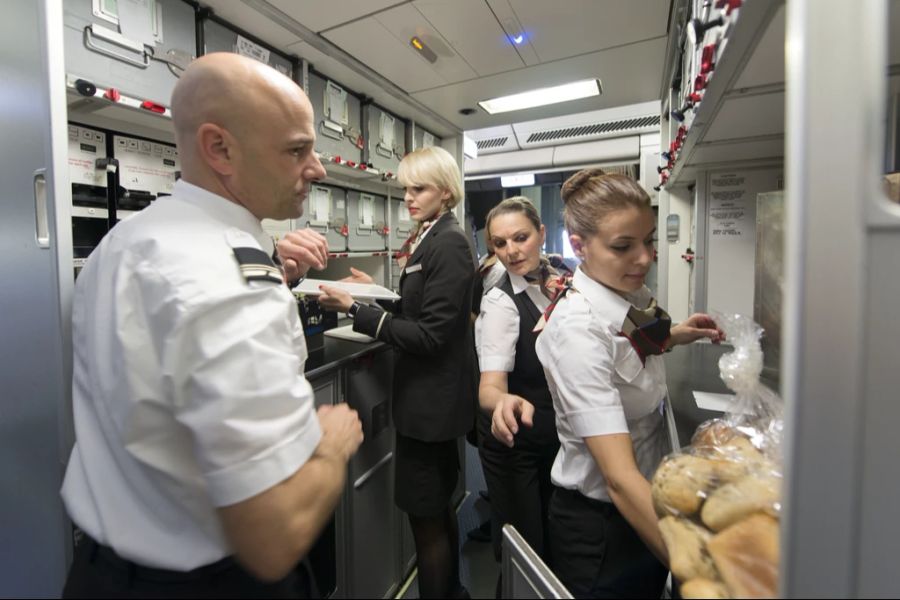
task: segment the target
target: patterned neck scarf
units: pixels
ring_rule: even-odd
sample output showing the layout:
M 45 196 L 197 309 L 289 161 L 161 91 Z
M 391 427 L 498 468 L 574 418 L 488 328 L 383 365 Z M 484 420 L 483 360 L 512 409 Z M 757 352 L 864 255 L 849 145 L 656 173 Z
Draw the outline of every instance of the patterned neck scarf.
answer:
M 562 290 L 570 283 L 573 273 L 558 255 L 541 256 L 539 266 L 524 276 L 524 279 L 530 284 L 539 286 L 542 294 L 550 300 L 554 301 Z
M 629 309 L 621 331 L 617 335 L 627 338 L 638 354 L 644 365 L 648 356 L 663 354 L 667 349 L 667 343 L 670 337 L 671 318 L 666 311 L 659 307 L 657 301 L 653 298 L 646 309 L 639 309 L 632 305 Z M 532 331 L 537 333 L 542 331 L 559 301 L 570 292 L 577 291 L 571 284 L 570 278 L 558 292 Z
M 542 274 L 547 273 L 543 278 L 542 291 L 551 301 L 544 313 L 535 325 L 533 332 L 538 333 L 544 328 L 558 302 L 570 292 L 574 290 L 572 286 L 573 272 L 559 255 L 548 255 L 542 258 L 542 263 L 539 269 Z
M 405 268 L 409 258 L 415 251 L 421 238 L 430 227 L 439 220 L 444 213 L 439 213 L 433 220 L 421 222 L 419 226 L 407 239 L 403 244 L 400 250 L 394 255 L 401 270 Z
M 655 298 L 650 301 L 648 308 L 642 310 L 631 306 L 619 335 L 627 338 L 645 365 L 647 356 L 663 354 L 666 350 L 666 344 L 670 337 L 671 319 L 667 312 L 659 307 Z

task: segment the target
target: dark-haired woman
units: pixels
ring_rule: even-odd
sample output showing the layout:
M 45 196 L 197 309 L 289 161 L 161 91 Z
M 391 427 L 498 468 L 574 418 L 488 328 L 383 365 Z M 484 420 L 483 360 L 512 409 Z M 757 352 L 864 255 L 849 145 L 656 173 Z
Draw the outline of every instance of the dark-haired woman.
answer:
M 499 280 L 483 297 L 480 316 L 476 322 L 476 343 L 481 371 L 479 399 L 483 413 L 479 421 L 480 455 L 491 502 L 495 558 L 499 560 L 501 526 L 511 523 L 538 554 L 546 558 L 546 522 L 551 490 L 550 470 L 559 446 L 550 391 L 535 352 L 535 327 L 556 292 L 560 275 L 540 253 L 545 239 L 545 231 L 535 208 L 526 197 L 514 197 L 505 200 L 491 210 L 486 219 L 486 234 L 497 258 L 506 270 Z
M 672 346 L 706 338 L 718 343 L 725 336 L 710 317 L 697 313 L 676 327 L 652 298 L 643 281 L 653 261 L 656 221 L 646 192 L 629 177 L 583 169 L 563 184 L 564 218 L 572 248 L 581 261 L 569 289 L 556 302 L 535 347 L 551 389 L 561 447 L 552 468 L 553 494 L 548 521 L 553 570 L 575 597 L 659 598 L 665 585 L 668 557 L 657 526 L 648 481 L 668 448 L 661 407 L 666 393 L 665 367 L 660 354 Z

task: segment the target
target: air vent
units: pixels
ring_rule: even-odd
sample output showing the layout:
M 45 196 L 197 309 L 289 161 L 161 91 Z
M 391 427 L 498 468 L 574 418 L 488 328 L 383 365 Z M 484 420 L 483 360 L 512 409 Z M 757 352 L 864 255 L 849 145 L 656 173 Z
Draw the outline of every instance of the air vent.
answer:
M 556 129 L 532 133 L 527 139 L 526 144 L 584 137 L 656 126 L 660 125 L 660 115 L 653 115 L 644 117 L 613 121 L 560 129 Z M 478 142 L 480 149 L 483 142 Z M 487 140 L 491 142 L 496 140 Z
M 508 140 L 508 136 L 482 140 L 477 141 L 477 146 L 478 150 L 482 150 L 503 147 Z

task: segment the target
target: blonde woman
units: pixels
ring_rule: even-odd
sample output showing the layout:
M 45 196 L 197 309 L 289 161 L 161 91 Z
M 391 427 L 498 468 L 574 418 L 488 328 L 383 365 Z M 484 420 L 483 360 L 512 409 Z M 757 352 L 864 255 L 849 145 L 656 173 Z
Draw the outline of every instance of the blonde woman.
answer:
M 459 467 L 457 440 L 471 429 L 474 418 L 476 370 L 470 315 L 476 265 L 469 242 L 451 210 L 463 197 L 460 172 L 452 155 L 437 146 L 413 151 L 400 162 L 397 179 L 405 186 L 404 200 L 418 228 L 397 255 L 402 271 L 399 302 L 389 310 L 359 303 L 340 290 L 325 285 L 319 301 L 327 309 L 345 312 L 354 320 L 353 329 L 394 346 L 396 355 L 393 389 L 393 418 L 396 429 L 395 468 L 395 503 L 409 517 L 416 545 L 420 596 L 424 598 L 468 597 L 459 580 L 458 555 L 458 526 L 450 497 L 457 484 Z M 352 282 L 372 283 L 372 277 L 353 268 Z

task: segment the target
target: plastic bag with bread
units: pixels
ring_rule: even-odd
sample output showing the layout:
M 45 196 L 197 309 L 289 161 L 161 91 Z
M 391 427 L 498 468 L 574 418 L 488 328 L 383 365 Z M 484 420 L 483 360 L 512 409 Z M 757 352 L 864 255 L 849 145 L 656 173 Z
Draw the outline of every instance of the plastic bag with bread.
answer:
M 670 557 L 670 569 L 681 585 L 683 598 L 775 598 L 778 592 L 779 546 L 779 520 L 781 507 L 783 403 L 777 395 L 758 381 L 762 366 L 762 354 L 759 343 L 762 329 L 748 317 L 737 315 L 715 318 L 736 349 L 719 360 L 721 377 L 736 394 L 736 412 L 703 423 L 696 431 L 689 447 L 664 459 L 652 478 L 651 487 L 654 507 L 660 519 L 659 527 Z

